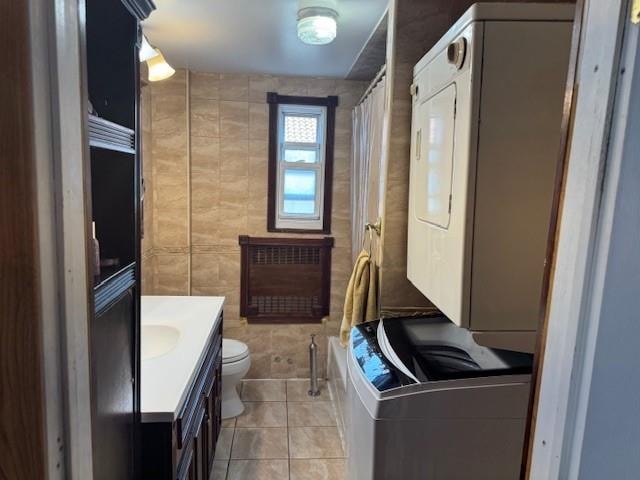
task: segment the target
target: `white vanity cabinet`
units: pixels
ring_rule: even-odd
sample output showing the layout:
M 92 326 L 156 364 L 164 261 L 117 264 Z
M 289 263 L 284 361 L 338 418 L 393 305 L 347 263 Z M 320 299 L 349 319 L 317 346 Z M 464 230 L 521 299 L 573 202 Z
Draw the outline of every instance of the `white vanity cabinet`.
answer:
M 141 325 L 142 355 L 141 370 L 141 421 L 142 479 L 157 480 L 208 480 L 211 475 L 217 441 L 221 428 L 221 389 L 222 357 L 223 297 L 187 296 L 142 296 Z

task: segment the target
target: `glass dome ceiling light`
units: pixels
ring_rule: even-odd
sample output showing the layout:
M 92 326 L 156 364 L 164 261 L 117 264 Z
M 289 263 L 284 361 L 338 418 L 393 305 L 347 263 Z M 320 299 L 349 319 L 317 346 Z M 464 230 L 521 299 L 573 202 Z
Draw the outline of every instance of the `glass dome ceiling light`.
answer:
M 298 10 L 297 34 L 299 39 L 306 44 L 315 45 L 325 45 L 330 43 L 336 38 L 337 32 L 337 23 L 338 13 L 333 9 L 325 7 L 309 7 Z

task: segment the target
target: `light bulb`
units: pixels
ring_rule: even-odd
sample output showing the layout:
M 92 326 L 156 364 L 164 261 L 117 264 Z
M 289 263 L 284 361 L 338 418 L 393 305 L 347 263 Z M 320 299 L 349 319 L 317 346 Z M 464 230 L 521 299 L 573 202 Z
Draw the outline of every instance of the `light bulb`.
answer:
M 338 15 L 336 11 L 332 9 L 323 7 L 302 8 L 298 13 L 298 19 L 297 30 L 298 38 L 305 43 L 312 45 L 325 45 L 330 43 L 336 38 L 337 32 L 337 21 Z
M 148 70 L 148 78 L 150 82 L 158 81 L 166 79 L 172 76 L 176 72 L 166 61 L 159 49 L 156 49 L 157 55 L 147 60 Z

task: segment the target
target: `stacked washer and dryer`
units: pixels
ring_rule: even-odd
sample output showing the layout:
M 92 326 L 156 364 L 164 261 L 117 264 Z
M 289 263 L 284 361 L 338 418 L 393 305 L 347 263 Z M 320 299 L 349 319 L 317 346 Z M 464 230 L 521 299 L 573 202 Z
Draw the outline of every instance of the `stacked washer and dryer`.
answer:
M 561 121 L 574 8 L 568 4 L 520 4 L 486 3 L 473 5 L 414 67 L 412 136 L 407 271 L 409 280 L 443 313 L 438 316 L 380 320 L 353 328 L 348 356 L 348 423 L 346 427 L 349 480 L 451 480 L 462 479 L 513 480 L 519 478 L 532 362 L 539 313 L 556 170 L 561 136 Z

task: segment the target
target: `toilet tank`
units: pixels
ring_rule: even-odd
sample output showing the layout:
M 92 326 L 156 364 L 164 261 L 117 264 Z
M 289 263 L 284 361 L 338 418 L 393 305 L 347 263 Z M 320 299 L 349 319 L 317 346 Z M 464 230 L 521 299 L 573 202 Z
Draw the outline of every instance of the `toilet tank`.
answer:
M 407 272 L 409 280 L 452 321 L 475 332 L 534 332 L 537 328 L 556 171 L 561 138 L 561 122 L 572 29 L 573 6 L 568 4 L 510 4 L 489 3 L 473 5 L 415 66 L 412 88 L 413 104 Z

